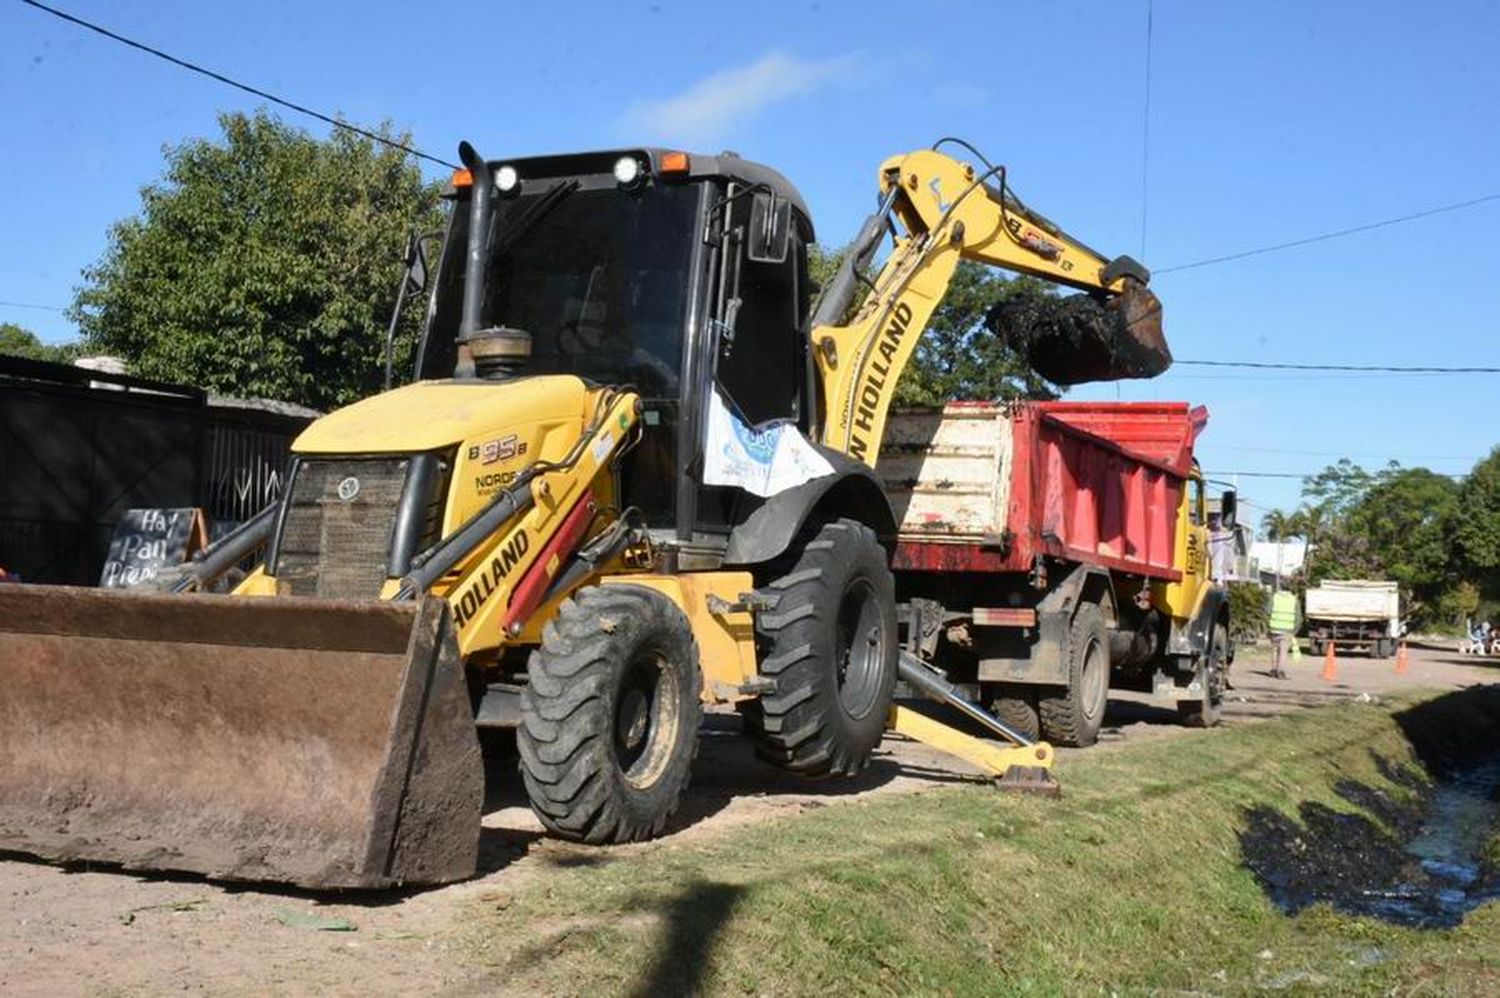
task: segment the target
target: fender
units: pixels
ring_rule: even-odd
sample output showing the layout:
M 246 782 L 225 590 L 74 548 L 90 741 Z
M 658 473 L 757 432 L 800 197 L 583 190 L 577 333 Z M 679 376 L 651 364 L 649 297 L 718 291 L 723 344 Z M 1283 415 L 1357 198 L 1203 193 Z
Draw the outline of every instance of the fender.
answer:
M 1106 570 L 1093 566 L 1080 564 L 1075 566 L 1064 579 L 1050 590 L 1036 606 L 1038 637 L 1027 656 L 1006 659 L 992 658 L 981 661 L 979 676 L 980 680 L 1027 684 L 1068 685 L 1068 674 L 1065 658 L 1069 631 L 1080 608 L 1087 603 L 1097 603 L 1110 629 L 1117 625 L 1118 613 L 1111 578 Z
M 1222 584 L 1205 586 L 1194 613 L 1185 628 L 1175 628 L 1169 642 L 1168 653 L 1197 655 L 1205 652 L 1208 646 L 1213 627 L 1222 619 L 1227 625 L 1228 611 L 1228 591 Z M 1227 651 L 1230 662 L 1234 654 L 1232 641 Z
M 871 469 L 862 463 L 828 448 L 818 447 L 819 452 L 833 465 L 834 472 L 767 498 L 731 531 L 723 562 L 725 566 L 746 566 L 765 563 L 784 553 L 814 515 L 824 518 L 849 517 L 869 525 L 887 546 L 893 543 L 896 532 L 895 517 L 883 488 Z

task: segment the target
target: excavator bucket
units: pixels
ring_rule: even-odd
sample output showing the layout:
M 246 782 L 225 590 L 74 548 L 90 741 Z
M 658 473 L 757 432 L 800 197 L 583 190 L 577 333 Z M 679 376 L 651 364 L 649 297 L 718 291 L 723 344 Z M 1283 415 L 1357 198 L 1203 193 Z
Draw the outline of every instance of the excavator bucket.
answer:
M 1157 296 L 1142 284 L 1127 282 L 1125 291 L 1102 302 L 1087 294 L 1058 297 L 1025 297 L 1000 304 L 987 319 L 992 331 L 1025 355 L 1031 367 L 1048 380 L 1061 385 L 1153 377 L 1166 371 L 1173 361 L 1162 330 L 1162 305 Z
M 447 606 L 436 598 L 401 603 L 209 596 L 167 596 L 60 587 L 0 585 L 0 848 L 53 860 L 113 862 L 129 869 L 189 871 L 230 880 L 280 881 L 310 888 L 364 888 L 452 882 L 474 874 L 484 786 L 480 752 Z

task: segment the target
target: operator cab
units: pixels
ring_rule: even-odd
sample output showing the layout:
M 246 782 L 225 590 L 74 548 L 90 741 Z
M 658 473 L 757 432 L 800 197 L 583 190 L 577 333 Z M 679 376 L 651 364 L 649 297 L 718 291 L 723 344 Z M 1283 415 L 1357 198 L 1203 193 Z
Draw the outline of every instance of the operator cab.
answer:
M 741 521 L 755 501 L 736 490 L 700 486 L 706 403 L 713 386 L 746 425 L 791 422 L 806 433 L 814 422 L 814 373 L 805 329 L 810 299 L 806 252 L 814 236 L 807 208 L 797 190 L 775 170 L 729 154 L 707 157 L 657 149 L 636 149 L 484 162 L 457 173 L 445 194 L 453 203 L 416 365 L 419 380 L 472 376 L 459 345 L 475 328 L 529 334 L 529 357 L 505 369 L 505 375 L 574 374 L 593 384 L 631 386 L 644 399 L 644 439 L 624 467 L 624 502 L 639 507 L 653 530 L 712 559 L 733 524 Z M 465 320 L 475 176 L 487 172 L 491 178 L 487 241 L 481 254 L 483 288 Z

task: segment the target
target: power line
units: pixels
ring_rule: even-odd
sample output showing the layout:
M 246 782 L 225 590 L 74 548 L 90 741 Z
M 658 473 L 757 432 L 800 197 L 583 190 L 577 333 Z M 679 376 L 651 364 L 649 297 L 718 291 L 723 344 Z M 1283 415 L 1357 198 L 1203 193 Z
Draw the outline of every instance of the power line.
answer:
M 101 26 L 35 0 L 20 0 L 27 5 L 165 61 L 323 122 L 331 126 L 352 132 L 386 146 L 451 169 L 457 169 L 458 165 L 426 153 L 416 148 L 343 121 L 303 105 L 275 95 L 122 35 Z
M 1367 372 L 1409 374 L 1491 374 L 1500 373 L 1500 366 L 1440 366 L 1384 365 L 1317 364 L 1247 361 L 1190 360 L 1174 360 L 1177 365 L 1206 367 L 1306 371 Z
M 0 300 L 0 307 L 4 307 L 62 312 L 66 311 L 66 307 L 42 304 L 22 302 Z
M 1140 249 L 1141 258 L 1145 258 L 1148 209 L 1149 125 L 1150 121 L 1151 95 L 1153 16 L 1153 0 L 1147 0 L 1146 8 L 1145 67 L 1144 93 L 1142 123 L 1141 209 L 1141 226 Z
M 1168 267 L 1154 269 L 1154 273 L 1159 274 L 1187 270 L 1303 246 L 1365 232 L 1440 214 L 1464 209 L 1490 202 L 1500 200 L 1500 191 L 1467 200 L 1444 205 L 1421 211 L 1347 228 L 1327 232 L 1303 238 Z

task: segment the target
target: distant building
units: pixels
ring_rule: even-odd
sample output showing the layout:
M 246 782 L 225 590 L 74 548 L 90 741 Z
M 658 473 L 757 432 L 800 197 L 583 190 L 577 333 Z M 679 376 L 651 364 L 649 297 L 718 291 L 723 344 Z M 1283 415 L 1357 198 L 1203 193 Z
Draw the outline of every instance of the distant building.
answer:
M 1283 586 L 1303 569 L 1307 554 L 1308 546 L 1305 540 L 1296 537 L 1279 541 L 1257 540 L 1250 545 L 1249 556 L 1259 580 L 1265 585 L 1274 585 L 1278 579 Z

